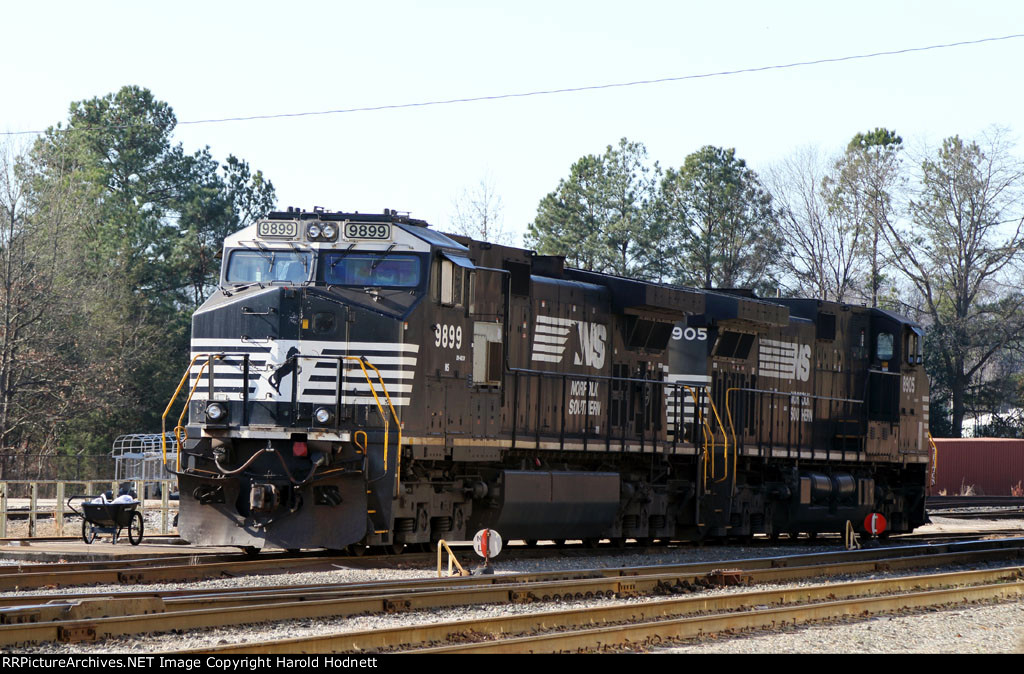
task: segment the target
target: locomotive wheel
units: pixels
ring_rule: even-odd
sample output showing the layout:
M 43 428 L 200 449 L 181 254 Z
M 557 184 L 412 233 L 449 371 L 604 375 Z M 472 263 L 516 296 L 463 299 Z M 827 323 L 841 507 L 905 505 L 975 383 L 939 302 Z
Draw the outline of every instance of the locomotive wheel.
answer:
M 250 558 L 254 558 L 258 556 L 260 552 L 260 549 L 254 546 L 244 546 L 240 548 L 246 556 Z
M 128 537 L 131 545 L 136 546 L 140 544 L 142 540 L 144 531 L 144 522 L 141 514 L 137 510 L 133 514 L 128 527 Z
M 623 537 L 610 538 L 611 546 L 615 548 L 621 549 L 625 547 L 626 539 Z
M 366 553 L 366 546 L 360 543 L 348 545 L 346 549 L 348 553 L 352 556 L 357 557 L 363 557 Z
M 592 549 L 596 549 L 599 545 L 600 539 L 596 538 L 586 538 L 582 540 L 585 548 Z
M 83 519 L 82 522 L 82 537 L 83 541 L 87 544 L 92 544 L 96 537 L 96 534 L 91 525 L 87 520 Z
M 525 545 L 529 548 L 536 548 L 538 543 L 538 539 L 525 539 L 524 541 Z

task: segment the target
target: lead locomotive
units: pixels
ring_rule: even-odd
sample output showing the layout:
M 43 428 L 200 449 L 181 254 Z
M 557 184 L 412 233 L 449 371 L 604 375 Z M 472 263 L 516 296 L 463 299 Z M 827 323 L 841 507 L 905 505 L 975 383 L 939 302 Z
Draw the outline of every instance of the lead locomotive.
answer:
M 890 531 L 908 531 L 923 523 L 928 397 L 920 326 L 887 311 L 805 299 L 763 300 L 746 293 L 672 287 L 564 267 L 562 258 L 441 234 L 423 222 L 388 211 L 382 215 L 324 212 L 280 211 L 226 239 L 219 290 L 194 314 L 187 428 L 179 428 L 180 534 L 191 543 L 245 547 L 353 549 L 465 539 L 484 526 L 521 539 L 693 540 L 713 536 L 842 531 L 848 522 L 863 532 L 865 517 L 876 512 L 888 520 Z

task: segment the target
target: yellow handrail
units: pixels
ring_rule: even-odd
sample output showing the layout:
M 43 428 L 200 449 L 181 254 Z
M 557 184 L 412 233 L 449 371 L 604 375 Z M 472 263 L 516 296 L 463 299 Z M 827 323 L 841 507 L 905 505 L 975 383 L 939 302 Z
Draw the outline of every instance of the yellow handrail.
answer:
M 197 359 L 204 355 L 209 356 L 212 354 L 204 354 L 200 353 L 193 356 L 178 385 L 161 418 L 162 428 L 161 440 L 163 465 L 166 465 L 166 418 L 182 388 L 185 384 Z M 180 471 L 180 462 L 181 444 L 177 434 L 175 432 L 176 447 L 179 455 L 178 464 L 178 468 Z M 202 372 L 202 368 L 196 380 L 198 382 Z M 209 364 L 209 357 L 206 363 Z
M 722 482 L 728 479 L 728 453 L 729 447 L 728 436 L 723 425 L 719 414 L 713 400 L 712 396 L 708 395 L 708 403 L 713 413 L 719 429 L 722 431 L 724 444 L 723 455 L 725 466 L 725 471 L 723 477 L 715 482 Z M 714 471 L 712 468 L 712 476 L 714 479 Z
M 399 458 L 400 456 L 401 430 L 401 425 L 398 419 L 382 376 L 378 369 L 362 357 L 358 356 L 342 356 L 347 360 L 354 360 L 358 362 L 368 383 L 371 393 L 376 403 L 379 412 L 385 425 L 384 448 L 384 470 L 387 471 L 388 465 L 389 423 L 385 414 L 366 367 L 367 364 L 376 372 L 387 402 L 392 414 L 398 428 Z M 339 372 L 339 379 L 340 381 L 341 372 Z
M 402 431 L 402 424 L 393 405 L 382 376 L 379 370 L 368 360 L 362 359 L 361 362 L 366 364 L 376 372 L 387 402 L 398 431 L 398 436 L 396 446 L 397 459 L 396 466 L 396 493 L 400 486 L 401 451 Z M 385 437 L 385 457 L 384 459 L 385 471 L 387 467 L 387 441 Z M 371 389 L 374 388 L 370 383 Z
M 932 449 L 933 455 L 932 461 L 930 485 L 934 486 L 936 482 L 938 455 L 938 449 L 930 430 L 927 434 L 928 441 Z
M 694 403 L 695 413 L 702 426 L 704 439 L 704 465 L 703 486 L 706 491 L 708 464 L 708 438 L 711 437 L 711 455 L 712 475 L 713 476 L 715 437 L 711 430 L 710 426 L 705 419 L 703 414 L 694 388 L 686 385 L 683 387 L 689 392 Z M 682 420 L 682 409 L 679 412 L 679 419 Z
M 194 383 L 187 397 L 177 424 L 174 429 L 177 451 L 176 471 L 181 472 L 181 456 L 183 452 L 183 443 L 182 434 L 187 432 L 182 423 L 188 411 L 188 406 L 198 386 L 204 370 L 208 366 L 210 366 L 211 372 L 211 378 L 213 369 L 212 361 L 221 357 L 213 354 L 207 354 L 208 358 L 201 366 Z

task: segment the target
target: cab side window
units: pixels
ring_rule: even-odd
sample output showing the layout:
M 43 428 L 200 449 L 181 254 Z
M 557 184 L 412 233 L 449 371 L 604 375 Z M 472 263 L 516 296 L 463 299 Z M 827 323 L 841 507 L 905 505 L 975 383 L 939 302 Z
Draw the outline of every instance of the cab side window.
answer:
M 461 307 L 466 304 L 470 289 L 472 277 L 472 272 L 443 257 L 436 260 L 433 267 L 432 295 L 436 301 L 445 306 L 456 307 Z
M 923 363 L 922 346 L 920 336 L 915 332 L 909 330 L 905 332 L 904 345 L 904 350 L 906 362 L 911 365 Z
M 894 338 L 892 333 L 885 332 L 877 333 L 876 342 L 876 358 L 881 361 L 887 361 L 891 360 L 894 354 Z

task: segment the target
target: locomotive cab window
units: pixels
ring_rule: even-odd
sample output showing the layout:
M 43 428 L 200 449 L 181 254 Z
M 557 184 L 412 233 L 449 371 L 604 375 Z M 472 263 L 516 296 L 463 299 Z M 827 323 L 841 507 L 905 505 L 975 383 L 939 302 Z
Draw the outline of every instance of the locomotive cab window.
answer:
M 876 337 L 876 359 L 880 361 L 887 361 L 892 360 L 894 353 L 894 338 L 892 333 L 886 332 L 879 332 Z
M 225 277 L 227 283 L 261 283 L 280 282 L 301 283 L 309 280 L 312 266 L 312 258 L 310 254 L 291 250 L 234 250 L 229 255 Z
M 470 286 L 471 270 L 476 269 L 470 260 L 462 256 L 444 253 L 434 265 L 436 282 L 432 285 L 436 289 L 434 296 L 444 306 L 463 306 L 466 301 L 467 292 Z
M 904 331 L 904 351 L 906 362 L 911 365 L 923 363 L 923 335 L 918 329 L 910 327 Z
M 376 254 L 347 254 L 343 252 L 331 253 L 324 255 L 324 282 L 329 285 L 350 286 L 364 288 L 373 287 L 414 288 L 420 286 L 421 272 L 420 258 L 416 255 L 388 254 L 384 252 Z

